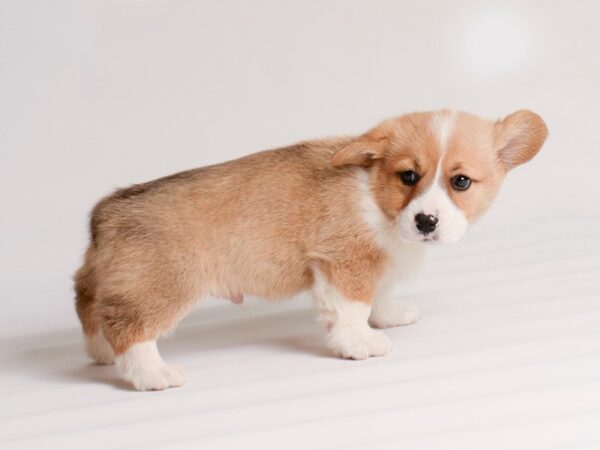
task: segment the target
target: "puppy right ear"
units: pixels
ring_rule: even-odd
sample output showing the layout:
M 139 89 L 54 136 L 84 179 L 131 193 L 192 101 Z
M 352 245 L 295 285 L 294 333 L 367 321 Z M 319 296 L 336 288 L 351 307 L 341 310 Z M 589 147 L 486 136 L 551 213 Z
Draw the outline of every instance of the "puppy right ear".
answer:
M 367 134 L 357 138 L 345 146 L 338 150 L 334 154 L 331 161 L 334 167 L 338 167 L 346 165 L 351 165 L 370 166 L 373 161 L 383 157 L 386 140 L 381 138 L 377 139 Z

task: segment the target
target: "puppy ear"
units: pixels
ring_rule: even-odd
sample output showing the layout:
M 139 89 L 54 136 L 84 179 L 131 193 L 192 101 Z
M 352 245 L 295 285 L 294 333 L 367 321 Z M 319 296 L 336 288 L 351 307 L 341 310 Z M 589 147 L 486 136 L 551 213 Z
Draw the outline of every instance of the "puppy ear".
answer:
M 359 137 L 335 152 L 331 161 L 333 166 L 337 167 L 345 165 L 356 165 L 369 166 L 375 160 L 383 158 L 386 140 L 381 138 L 378 139 L 368 134 Z
M 495 146 L 497 150 L 498 158 L 507 171 L 530 160 L 535 156 L 542 146 L 548 134 L 548 130 L 546 124 L 540 116 L 528 110 L 520 110 L 495 123 Z

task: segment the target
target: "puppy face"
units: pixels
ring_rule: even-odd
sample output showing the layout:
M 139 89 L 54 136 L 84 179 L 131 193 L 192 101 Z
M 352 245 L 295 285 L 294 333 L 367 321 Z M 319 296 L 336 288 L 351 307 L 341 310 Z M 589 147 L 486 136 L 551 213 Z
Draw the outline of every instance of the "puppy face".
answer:
M 371 173 L 371 191 L 384 214 L 393 221 L 401 238 L 408 241 L 427 242 L 455 242 L 463 236 L 470 222 L 474 221 L 488 208 L 496 194 L 504 177 L 509 170 L 531 159 L 540 149 L 547 135 L 546 125 L 539 116 L 529 111 L 519 111 L 495 123 L 466 113 L 444 110 L 437 112 L 408 114 L 385 122 L 336 152 L 332 160 L 334 166 L 353 164 L 368 167 Z

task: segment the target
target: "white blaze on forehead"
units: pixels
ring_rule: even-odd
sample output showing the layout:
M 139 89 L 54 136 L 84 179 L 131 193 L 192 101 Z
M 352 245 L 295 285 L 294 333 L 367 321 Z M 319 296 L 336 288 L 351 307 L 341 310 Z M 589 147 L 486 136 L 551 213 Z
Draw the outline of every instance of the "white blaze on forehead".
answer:
M 438 163 L 438 170 L 447 148 L 448 143 L 453 133 L 456 119 L 456 113 L 451 110 L 444 110 L 439 112 L 434 113 L 431 122 L 432 131 L 437 139 L 439 147 L 440 157 Z
M 451 110 L 445 110 L 434 113 L 431 122 L 431 127 L 439 146 L 439 157 L 434 178 L 433 179 L 430 189 L 434 189 L 439 184 L 441 189 L 443 185 L 440 181 L 442 167 L 442 163 L 447 149 L 448 143 L 452 135 L 454 130 L 456 114 Z

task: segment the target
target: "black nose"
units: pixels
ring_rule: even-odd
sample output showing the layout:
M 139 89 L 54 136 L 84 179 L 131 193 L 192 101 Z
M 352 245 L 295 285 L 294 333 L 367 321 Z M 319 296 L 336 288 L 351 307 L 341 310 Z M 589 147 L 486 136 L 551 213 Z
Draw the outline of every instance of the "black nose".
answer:
M 423 213 L 420 213 L 415 216 L 416 228 L 424 234 L 428 234 L 434 231 L 438 222 L 438 218 L 432 215 L 428 215 Z

